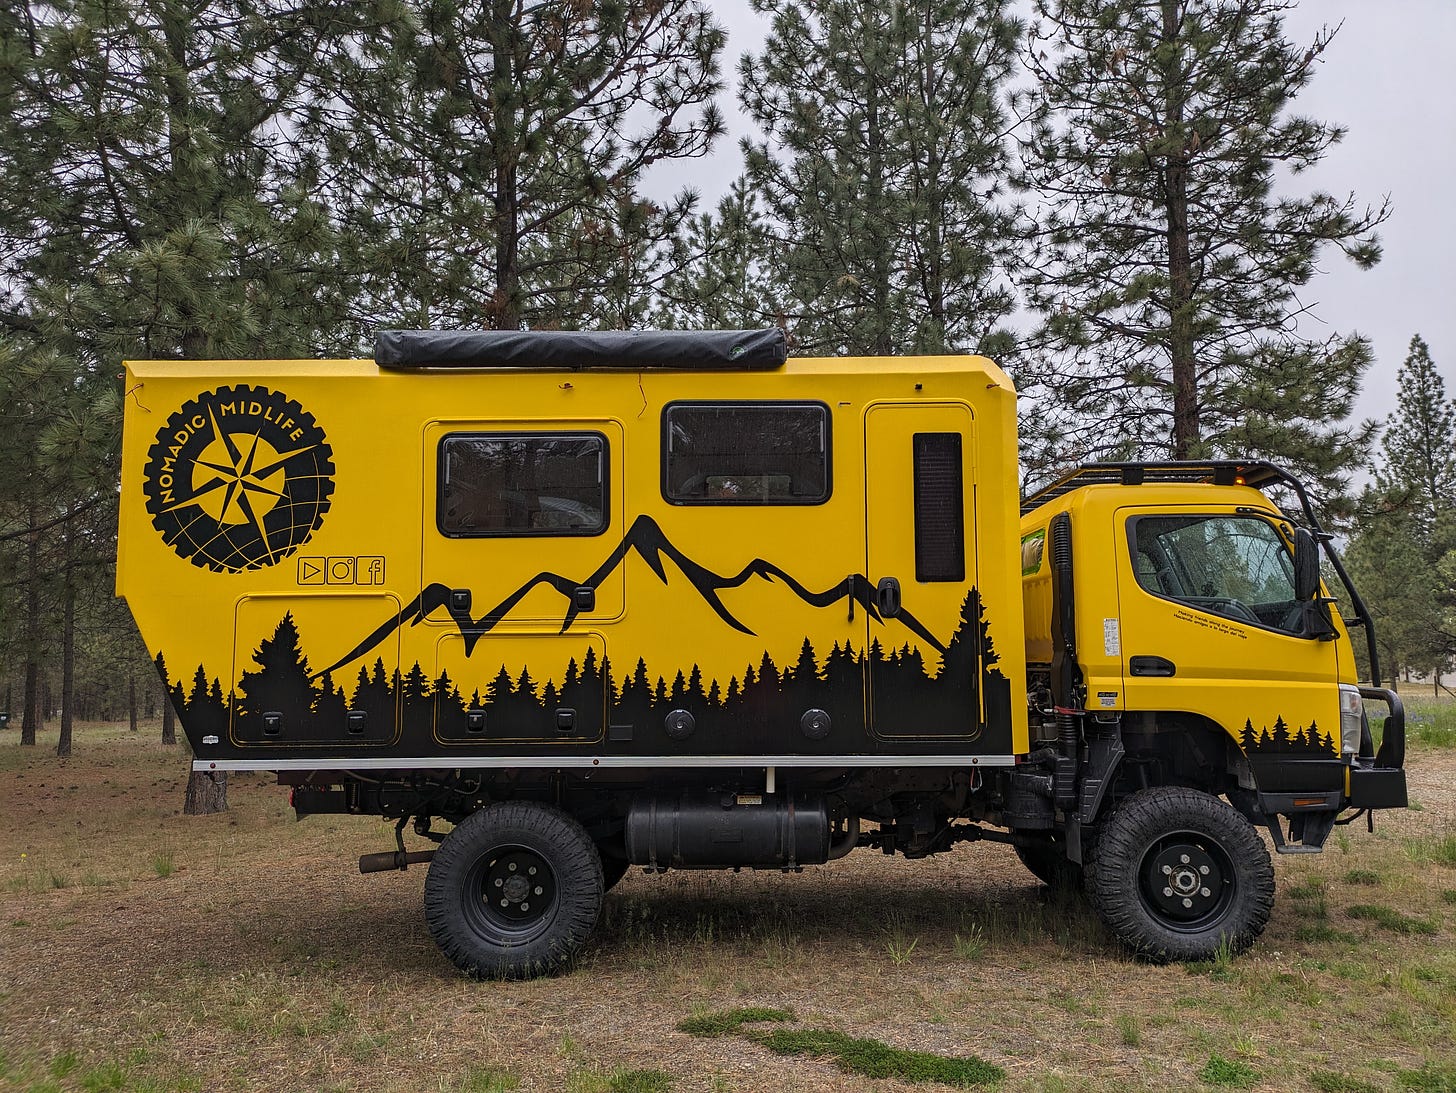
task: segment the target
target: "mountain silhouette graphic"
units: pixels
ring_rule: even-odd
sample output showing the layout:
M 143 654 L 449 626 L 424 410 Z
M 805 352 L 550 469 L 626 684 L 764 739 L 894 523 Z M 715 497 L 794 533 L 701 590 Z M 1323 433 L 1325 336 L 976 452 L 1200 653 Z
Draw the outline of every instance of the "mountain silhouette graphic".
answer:
M 544 584 L 560 593 L 564 607 L 560 633 L 566 633 L 579 613 L 574 594 L 578 587 L 598 588 L 633 552 L 641 558 L 664 584 L 668 579 L 664 561 L 670 560 L 726 625 L 753 637 L 755 632 L 726 608 L 719 595 L 724 590 L 741 587 L 753 578 L 777 581 L 809 605 L 820 609 L 848 600 L 851 614 L 856 603 L 875 621 L 884 621 L 875 604 L 875 584 L 858 572 L 822 591 L 812 591 L 778 565 L 757 557 L 733 575 L 722 575 L 696 562 L 673 544 L 654 519 L 644 513 L 636 518 L 625 536 L 594 572 L 581 580 L 546 570 L 535 575 L 479 618 L 472 618 L 468 612 L 449 611 L 469 657 L 479 639 L 496 627 L 531 591 Z M 369 653 L 404 625 L 416 625 L 439 609 L 449 610 L 450 586 L 431 582 L 403 609 L 376 629 L 351 650 L 312 678 L 331 672 Z M 947 647 L 904 607 L 893 617 L 942 655 Z

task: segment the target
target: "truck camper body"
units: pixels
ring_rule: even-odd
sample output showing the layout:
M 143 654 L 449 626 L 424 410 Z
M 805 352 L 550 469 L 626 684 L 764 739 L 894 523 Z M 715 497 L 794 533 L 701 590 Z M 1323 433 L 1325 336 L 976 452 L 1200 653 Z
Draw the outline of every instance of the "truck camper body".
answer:
M 866 846 L 919 858 L 972 838 L 1007 841 L 1045 881 L 1087 880 L 1094 904 L 1133 948 L 1159 960 L 1252 943 L 1267 916 L 1268 856 L 1250 824 L 1266 825 L 1281 848 L 1317 849 L 1343 809 L 1403 805 L 1405 781 L 1393 746 L 1377 761 L 1363 719 L 1347 627 L 1308 576 L 1315 542 L 1228 465 L 1076 475 L 1018 511 L 1015 390 L 984 357 L 787 359 L 779 331 L 633 334 L 383 333 L 373 361 L 134 362 L 128 365 L 118 580 L 188 735 L 198 771 L 276 770 L 300 812 L 354 812 L 398 819 L 397 850 L 361 861 L 367 871 L 431 859 L 426 917 L 447 955 L 472 974 L 529 975 L 565 961 L 594 924 L 604 891 L 628 868 L 803 868 Z M 1124 861 L 1102 847 L 1124 813 L 1142 826 L 1198 827 L 1185 813 L 1217 807 L 1209 832 Z M 1169 897 L 1147 877 L 1191 848 L 1202 873 L 1173 870 Z M 1152 924 L 1120 928 L 1110 892 L 1123 892 Z M 407 824 L 439 850 L 405 848 Z

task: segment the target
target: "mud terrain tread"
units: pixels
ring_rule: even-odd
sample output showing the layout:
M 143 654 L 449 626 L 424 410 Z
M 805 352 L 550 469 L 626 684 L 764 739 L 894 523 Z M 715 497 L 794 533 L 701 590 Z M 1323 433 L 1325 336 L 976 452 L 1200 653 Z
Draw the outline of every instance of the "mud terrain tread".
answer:
M 596 927 L 603 900 L 602 864 L 596 847 L 579 822 L 555 807 L 531 802 L 501 802 L 472 813 L 449 834 L 431 862 L 424 893 L 425 915 L 432 935 L 446 956 L 461 970 L 475 977 L 511 979 L 550 974 L 567 965 Z M 492 848 L 506 844 L 526 847 L 546 858 L 555 874 L 556 896 L 553 907 L 533 936 L 520 940 L 494 936 L 467 917 L 464 903 L 473 897 L 466 889 L 472 869 Z
M 1275 887 L 1273 867 L 1267 847 L 1252 825 L 1225 803 L 1205 792 L 1183 787 L 1155 787 L 1130 795 L 1107 817 L 1085 871 L 1088 896 L 1095 910 L 1121 943 L 1143 959 L 1156 963 L 1204 960 L 1214 957 L 1223 943 L 1233 955 L 1247 950 L 1263 932 L 1272 911 Z M 1180 932 L 1164 924 L 1150 911 L 1139 894 L 1138 871 L 1143 855 L 1159 837 L 1180 830 L 1194 831 L 1218 843 L 1231 861 L 1234 893 L 1219 918 L 1198 932 Z

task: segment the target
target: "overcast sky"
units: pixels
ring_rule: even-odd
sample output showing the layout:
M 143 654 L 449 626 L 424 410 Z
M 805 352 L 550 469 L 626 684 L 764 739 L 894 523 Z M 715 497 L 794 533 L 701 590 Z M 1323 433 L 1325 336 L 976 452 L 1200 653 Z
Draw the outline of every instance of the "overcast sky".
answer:
M 1302 291 L 1325 331 L 1362 333 L 1373 342 L 1376 362 L 1367 374 L 1356 412 L 1358 416 L 1383 418 L 1393 410 L 1396 373 L 1413 334 L 1420 333 L 1428 343 L 1450 395 L 1456 395 L 1456 121 L 1456 69 L 1449 54 L 1456 39 L 1456 0 L 1304 0 L 1285 22 L 1288 37 L 1306 45 L 1323 25 L 1343 24 L 1312 83 L 1296 102 L 1296 112 L 1347 128 L 1347 135 L 1319 167 L 1296 180 L 1304 193 L 1319 188 L 1340 196 L 1353 192 L 1362 203 L 1377 204 L 1389 194 L 1394 212 L 1381 230 L 1384 257 L 1372 271 L 1362 271 L 1333 249 L 1322 259 L 1322 272 Z M 754 132 L 736 108 L 736 57 L 743 52 L 761 50 L 769 28 L 768 20 L 754 13 L 746 0 L 709 0 L 729 39 L 725 68 L 731 89 L 722 102 L 730 131 L 712 160 L 673 165 L 673 186 L 692 185 L 702 193 L 701 209 L 711 208 L 741 168 L 738 139 Z

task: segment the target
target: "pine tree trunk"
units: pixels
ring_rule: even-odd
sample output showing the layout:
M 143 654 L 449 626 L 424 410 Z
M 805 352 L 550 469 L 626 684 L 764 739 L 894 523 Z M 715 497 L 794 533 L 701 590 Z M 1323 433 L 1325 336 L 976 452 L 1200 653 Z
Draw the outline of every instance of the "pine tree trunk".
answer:
M 39 702 L 38 685 L 39 665 L 34 659 L 28 657 L 25 666 L 25 678 L 23 704 L 21 746 L 35 746 L 36 742 Z
M 183 812 L 188 815 L 208 815 L 226 811 L 228 807 L 227 797 L 228 777 L 226 772 L 194 772 L 190 775 L 187 786 Z
M 163 745 L 176 745 L 177 741 L 176 732 L 176 716 L 169 692 L 164 689 L 162 703 L 162 732 L 161 741 Z
M 496 213 L 495 235 L 496 243 L 495 297 L 492 303 L 493 326 L 497 329 L 511 330 L 520 328 L 520 212 L 516 118 L 515 107 L 508 106 L 496 110 L 491 126 L 495 174 L 494 206 Z M 503 0 L 495 0 L 495 34 L 491 43 L 496 84 L 514 80 L 519 77 L 511 45 L 513 5 Z
M 70 561 L 67 561 L 63 606 L 61 713 L 57 757 L 68 758 L 72 752 L 72 741 L 74 693 L 74 639 L 75 591 Z
M 39 672 L 40 633 L 39 539 L 38 532 L 32 530 L 27 543 L 27 593 L 25 629 L 26 639 L 25 687 L 21 742 L 21 746 L 35 746 L 40 719 Z M 28 513 L 29 524 L 33 530 L 36 522 L 35 508 L 31 506 Z
M 135 672 L 131 672 L 128 679 L 129 717 L 129 730 L 135 734 L 139 729 L 139 713 L 136 688 Z
M 1197 367 L 1193 334 L 1192 275 L 1188 215 L 1188 167 L 1183 149 L 1170 151 L 1166 173 L 1166 197 L 1169 288 L 1169 350 L 1173 384 L 1173 421 L 1172 454 L 1174 459 L 1188 459 L 1200 438 Z M 1181 63 L 1175 61 L 1175 67 L 1166 74 L 1168 86 L 1166 129 L 1182 132 L 1184 117 Z M 1180 34 L 1180 0 L 1163 0 L 1164 32 L 1167 45 L 1176 43 Z

